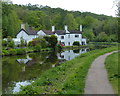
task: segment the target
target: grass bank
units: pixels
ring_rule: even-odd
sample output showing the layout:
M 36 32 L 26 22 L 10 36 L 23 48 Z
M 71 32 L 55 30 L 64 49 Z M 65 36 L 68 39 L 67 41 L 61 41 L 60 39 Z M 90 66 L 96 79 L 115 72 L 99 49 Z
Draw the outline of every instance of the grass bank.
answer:
M 22 55 L 27 53 L 38 52 L 51 51 L 54 49 L 50 48 L 46 48 L 42 49 L 44 48 L 37 50 L 33 49 L 35 48 L 31 48 L 27 47 L 29 48 L 22 48 L 16 49 L 2 50 L 2 56 L 11 56 L 18 55 Z
M 31 83 L 32 84 L 27 86 L 21 87 L 22 92 L 21 90 L 18 94 L 83 94 L 84 92 L 85 82 L 88 70 L 90 66 L 94 60 L 96 58 L 100 55 L 102 55 L 109 52 L 116 50 L 117 50 L 117 47 L 109 47 L 111 48 L 99 49 L 93 50 L 86 53 L 82 54 L 79 56 L 70 61 L 68 61 L 64 63 L 59 66 L 53 68 L 49 70 L 48 70 L 38 77 L 35 81 Z
M 120 89 L 118 92 L 118 82 L 120 79 L 120 74 L 118 72 L 118 67 L 119 69 L 118 64 L 118 54 L 120 54 L 120 52 L 116 53 L 114 53 L 110 55 L 106 58 L 105 65 L 106 68 L 108 73 L 108 78 L 113 88 L 115 93 L 118 94 L 119 91 L 120 93 Z

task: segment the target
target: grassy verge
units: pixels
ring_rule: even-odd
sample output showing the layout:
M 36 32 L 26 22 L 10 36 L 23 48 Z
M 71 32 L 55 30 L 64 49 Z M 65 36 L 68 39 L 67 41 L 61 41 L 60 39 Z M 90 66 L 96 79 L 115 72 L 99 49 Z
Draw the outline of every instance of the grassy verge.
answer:
M 22 55 L 27 53 L 38 52 L 50 51 L 54 50 L 51 48 L 47 48 L 36 50 L 33 48 L 23 48 L 19 49 L 12 49 L 6 50 L 2 50 L 2 56 L 7 56 L 18 55 Z
M 110 55 L 106 58 L 105 65 L 106 68 L 108 73 L 108 77 L 111 84 L 116 94 L 118 94 L 118 78 L 120 81 L 120 74 L 118 72 L 118 54 L 119 53 L 120 54 L 120 52 L 118 52 L 118 53 L 112 53 L 114 54 Z
M 19 92 L 19 94 L 83 94 L 84 92 L 85 82 L 87 73 L 89 68 L 91 64 L 94 60 L 97 57 L 104 54 L 112 51 L 117 50 L 117 47 L 111 47 L 109 48 L 101 49 L 101 50 L 99 49 L 87 52 L 87 53 L 82 54 L 74 59 L 70 61 L 68 61 L 64 63 L 59 66 L 58 66 L 46 71 L 33 82 L 32 81 L 31 85 L 26 86 L 22 87 L 21 88 L 22 91 Z

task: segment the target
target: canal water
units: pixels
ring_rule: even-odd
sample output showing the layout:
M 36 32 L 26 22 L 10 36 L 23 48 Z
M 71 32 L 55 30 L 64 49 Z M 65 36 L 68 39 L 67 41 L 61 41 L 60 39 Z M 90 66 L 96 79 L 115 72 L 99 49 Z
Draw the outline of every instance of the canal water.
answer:
M 85 48 L 84 49 L 68 50 L 65 51 L 60 53 L 51 52 L 45 53 L 47 52 L 41 53 L 31 53 L 24 55 L 3 57 L 2 60 L 2 90 L 3 94 L 12 94 L 20 91 L 20 87 L 21 85 L 24 86 L 30 84 L 31 80 L 33 82 L 37 77 L 47 70 L 54 67 L 58 66 L 64 62 L 70 60 L 71 60 L 76 57 L 83 53 L 87 52 L 89 50 Z

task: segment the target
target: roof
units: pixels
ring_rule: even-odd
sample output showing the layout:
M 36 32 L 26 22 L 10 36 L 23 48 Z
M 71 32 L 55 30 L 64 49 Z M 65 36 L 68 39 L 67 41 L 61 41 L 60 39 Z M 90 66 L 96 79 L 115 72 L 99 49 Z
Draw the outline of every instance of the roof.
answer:
M 72 34 L 82 34 L 82 32 L 80 31 L 69 31 L 71 35 Z
M 27 34 L 30 35 L 37 35 L 37 33 L 38 31 L 31 29 L 33 28 L 28 28 L 30 29 L 26 30 Z
M 49 30 L 46 30 L 42 32 L 46 33 L 44 34 L 51 35 L 56 33 Z
M 66 34 L 65 30 L 56 30 L 55 33 L 59 35 L 65 35 Z
M 73 34 L 82 34 L 82 32 L 80 31 L 68 31 L 71 33 L 66 33 L 66 31 L 64 30 L 56 30 L 53 32 L 50 30 L 44 30 L 43 32 L 48 35 L 51 35 L 56 33 L 58 35 Z M 39 32 L 30 28 L 27 30 L 21 29 L 19 32 L 22 30 L 28 34 L 29 35 L 37 35 L 37 32 Z

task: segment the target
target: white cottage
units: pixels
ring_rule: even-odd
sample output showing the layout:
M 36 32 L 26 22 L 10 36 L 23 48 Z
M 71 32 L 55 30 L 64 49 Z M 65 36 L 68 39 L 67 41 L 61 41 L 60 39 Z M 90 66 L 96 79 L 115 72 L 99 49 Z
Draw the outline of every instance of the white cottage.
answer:
M 52 30 L 44 30 L 46 31 L 43 30 L 37 31 L 30 29 L 26 30 L 23 28 L 18 32 L 17 36 L 18 37 L 13 39 L 15 42 L 15 44 L 19 44 L 20 43 L 20 39 L 23 38 L 27 43 L 35 38 L 40 37 L 38 36 L 53 35 L 53 34 L 56 35 L 58 38 L 58 42 L 60 42 L 66 46 L 72 46 L 75 41 L 79 41 L 80 45 L 86 45 L 87 43 L 86 42 L 86 38 L 82 38 L 82 25 L 80 25 L 80 31 L 69 31 L 67 26 L 65 24 L 65 29 L 63 30 L 55 30 L 55 26 L 52 26 Z

